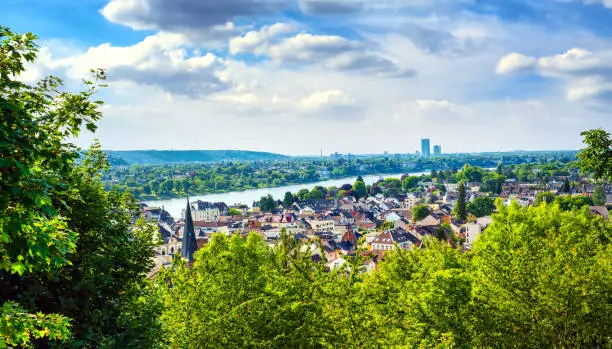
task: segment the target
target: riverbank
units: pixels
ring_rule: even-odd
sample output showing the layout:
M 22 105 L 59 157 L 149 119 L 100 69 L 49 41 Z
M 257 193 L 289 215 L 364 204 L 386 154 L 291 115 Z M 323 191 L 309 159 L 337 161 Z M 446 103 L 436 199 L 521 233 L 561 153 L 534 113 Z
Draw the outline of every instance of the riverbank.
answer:
M 258 201 L 262 196 L 271 195 L 276 199 L 282 199 L 286 192 L 296 193 L 301 189 L 306 189 L 310 190 L 316 186 L 321 186 L 326 187 L 334 186 L 338 187 L 344 184 L 353 184 L 357 176 L 341 178 L 315 182 L 274 187 L 261 188 L 230 192 L 200 195 L 190 195 L 190 200 L 194 201 L 199 200 L 213 202 L 224 202 L 229 205 L 234 204 L 245 204 L 252 206 L 253 202 Z M 182 211 L 185 207 L 186 203 L 186 196 L 163 200 L 143 200 L 148 206 L 162 207 L 174 217 L 177 218 L 181 217 Z M 364 182 L 370 185 L 381 178 L 400 178 L 403 174 L 416 175 L 429 174 L 429 170 L 425 172 L 406 172 L 390 174 L 375 174 L 363 176 Z
M 174 192 L 167 194 L 143 195 L 135 196 L 138 201 L 152 201 L 169 200 L 179 198 L 184 198 L 188 196 L 197 196 L 221 194 L 227 193 L 248 191 L 249 190 L 254 190 L 274 188 L 279 188 L 298 185 L 309 185 L 322 182 L 329 181 L 355 179 L 359 176 L 365 177 L 372 176 L 379 176 L 385 178 L 385 176 L 397 176 L 397 173 L 385 173 L 363 174 L 345 177 L 331 178 L 309 182 L 286 183 L 281 185 L 273 186 L 274 185 L 259 187 L 248 187 L 237 189 L 223 190 L 200 192 Z M 407 172 L 401 174 L 409 174 L 414 175 L 415 172 Z M 429 171 L 417 172 L 423 174 L 429 173 Z M 365 183 L 369 185 L 373 183 Z M 354 184 L 351 181 L 350 184 Z M 350 182 L 346 182 L 345 184 Z

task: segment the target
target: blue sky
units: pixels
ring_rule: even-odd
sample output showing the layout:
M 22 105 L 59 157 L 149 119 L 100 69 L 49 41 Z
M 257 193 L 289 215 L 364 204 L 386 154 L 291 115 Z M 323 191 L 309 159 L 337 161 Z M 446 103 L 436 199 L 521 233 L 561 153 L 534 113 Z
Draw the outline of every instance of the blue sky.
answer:
M 20 32 L 30 31 L 40 36 L 40 58 L 21 79 L 32 82 L 49 73 L 63 76 L 69 89 L 77 89 L 91 67 L 108 69 L 110 87 L 102 93 L 106 103 L 97 136 L 107 149 L 249 149 L 294 154 L 339 153 L 415 152 L 421 137 L 428 137 L 448 152 L 515 150 L 576 149 L 580 147 L 580 130 L 601 127 L 610 131 L 612 124 L 612 0 L 227 0 L 223 1 L 201 0 L 3 0 L 0 23 Z M 77 141 L 85 147 L 95 135 L 87 134 Z

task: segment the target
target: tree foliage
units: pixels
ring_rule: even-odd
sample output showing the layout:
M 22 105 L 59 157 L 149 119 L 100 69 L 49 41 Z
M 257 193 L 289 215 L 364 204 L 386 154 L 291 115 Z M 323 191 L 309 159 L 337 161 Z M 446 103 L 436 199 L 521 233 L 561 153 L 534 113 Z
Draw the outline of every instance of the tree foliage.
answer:
M 602 206 L 606 204 L 606 194 L 602 186 L 600 185 L 599 185 L 594 188 L 593 196 L 592 194 L 592 199 L 593 205 L 600 206 Z
M 457 201 L 455 205 L 454 210 L 453 212 L 455 217 L 460 220 L 465 221 L 467 218 L 466 193 L 465 184 L 461 181 L 458 186 L 458 192 Z
M 552 203 L 555 199 L 555 195 L 553 192 L 549 191 L 545 191 L 537 194 L 535 200 L 535 205 L 539 205 L 544 202 L 545 203 Z
M 276 207 L 276 203 L 272 196 L 269 194 L 267 195 L 262 197 L 259 202 L 259 207 L 262 212 L 272 212 Z
M 584 137 L 583 142 L 586 146 L 578 155 L 583 171 L 593 171 L 596 179 L 607 179 L 612 178 L 612 139 L 609 133 L 601 129 L 595 129 L 582 132 L 580 135 Z
M 429 206 L 421 204 L 416 206 L 412 209 L 412 216 L 414 221 L 418 221 L 422 220 L 428 216 L 430 212 Z
M 65 92 L 61 79 L 50 76 L 32 86 L 19 81 L 17 76 L 24 71 L 23 62 L 33 62 L 38 51 L 32 34 L 19 35 L 0 27 L 0 294 L 2 305 L 0 316 L 0 346 L 45 346 L 62 344 L 69 347 L 107 347 L 118 343 L 125 347 L 142 345 L 144 340 L 155 341 L 156 315 L 153 298 L 138 302 L 147 292 L 145 277 L 151 266 L 153 228 L 143 222 L 131 225 L 138 209 L 130 195 L 115 191 L 105 192 L 99 176 L 109 166 L 96 143 L 87 155 L 82 158 L 78 148 L 67 140 L 77 137 L 83 128 L 93 132 L 101 116 L 100 101 L 92 100 L 105 76 L 103 71 L 94 71 L 94 81 L 85 81 L 85 90 L 77 93 Z
M 527 208 L 514 203 L 508 207 L 498 206 L 499 214 L 495 215 L 493 223 L 475 243 L 473 254 L 473 265 L 475 281 L 475 299 L 479 300 L 487 311 L 486 316 L 478 320 L 487 322 L 488 330 L 479 334 L 480 346 L 529 347 L 609 347 L 612 330 L 612 309 L 609 291 L 612 286 L 612 266 L 609 262 L 612 258 L 612 229 L 609 222 L 590 214 L 587 207 L 580 211 L 564 212 L 558 206 L 543 205 Z
M 484 196 L 482 197 L 478 197 L 473 200 L 474 201 L 467 205 L 467 209 L 468 213 L 472 214 L 476 217 L 488 216 L 495 210 L 495 206 L 494 199 Z
M 367 191 L 366 186 L 361 177 L 359 177 L 354 184 L 352 188 L 352 189 L 355 194 L 357 198 L 361 198 L 367 196 Z

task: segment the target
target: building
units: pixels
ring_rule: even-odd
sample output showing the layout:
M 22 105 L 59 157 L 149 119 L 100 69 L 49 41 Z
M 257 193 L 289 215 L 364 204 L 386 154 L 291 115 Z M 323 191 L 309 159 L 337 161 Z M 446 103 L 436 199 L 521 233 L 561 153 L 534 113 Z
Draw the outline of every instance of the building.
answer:
M 410 233 L 402 229 L 390 229 L 385 231 L 376 237 L 371 243 L 371 247 L 373 251 L 394 250 L 396 242 L 399 249 L 409 249 L 412 245 L 416 245 L 420 246 L 420 240 L 416 237 Z
M 441 155 L 441 145 L 434 145 L 433 149 L 433 153 L 436 157 L 437 156 Z
M 197 248 L 197 245 L 194 227 L 191 209 L 191 207 L 187 199 L 187 205 L 185 213 L 185 221 L 183 237 L 182 241 L 181 254 L 187 261 L 192 262 L 194 261 L 194 254 Z
M 229 210 L 226 204 L 220 202 L 216 203 L 206 202 L 199 200 L 195 201 L 197 202 L 192 203 L 190 207 L 193 215 L 193 220 L 198 221 L 215 221 L 219 220 L 219 217 L 222 216 L 227 215 Z M 186 216 L 183 214 L 184 218 Z
M 425 138 L 421 140 L 421 153 L 423 157 L 429 157 L 430 155 L 430 140 L 427 138 Z

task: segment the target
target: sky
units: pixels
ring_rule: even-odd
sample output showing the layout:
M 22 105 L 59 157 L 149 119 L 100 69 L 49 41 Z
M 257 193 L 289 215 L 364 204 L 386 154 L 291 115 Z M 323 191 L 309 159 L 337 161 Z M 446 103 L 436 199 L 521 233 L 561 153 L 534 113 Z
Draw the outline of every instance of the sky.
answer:
M 430 138 L 432 144 L 441 144 L 444 153 L 492 151 L 579 149 L 581 145 L 580 131 L 596 128 L 612 130 L 612 0 L 206 0 L 2 0 L 0 24 L 18 32 L 34 32 L 39 38 L 39 57 L 20 78 L 31 83 L 51 73 L 63 78 L 67 89 L 78 91 L 91 68 L 106 68 L 110 84 L 98 96 L 105 100 L 103 118 L 95 135 L 85 134 L 76 141 L 85 148 L 96 136 L 105 149 L 236 149 L 266 151 L 292 155 L 343 153 L 409 153 L 420 149 L 420 138 Z

